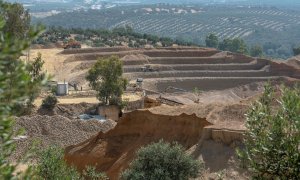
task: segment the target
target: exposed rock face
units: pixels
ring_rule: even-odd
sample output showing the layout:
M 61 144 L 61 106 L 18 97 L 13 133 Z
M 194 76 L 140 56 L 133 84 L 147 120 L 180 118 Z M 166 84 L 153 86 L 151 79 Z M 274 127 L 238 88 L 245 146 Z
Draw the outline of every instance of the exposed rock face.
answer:
M 204 127 L 211 125 L 205 118 L 199 118 L 194 114 L 190 115 L 184 114 L 174 116 L 155 114 L 147 110 L 141 110 L 137 111 L 134 111 L 125 115 L 119 122 L 115 128 L 106 133 L 100 132 L 95 136 L 79 144 L 72 146 L 66 148 L 65 158 L 69 164 L 74 164 L 80 171 L 88 165 L 96 166 L 97 170 L 106 172 L 111 179 L 117 179 L 121 171 L 127 167 L 131 160 L 132 160 L 137 149 L 144 145 L 163 139 L 170 142 L 176 141 L 183 145 L 187 150 L 198 142 L 201 136 Z

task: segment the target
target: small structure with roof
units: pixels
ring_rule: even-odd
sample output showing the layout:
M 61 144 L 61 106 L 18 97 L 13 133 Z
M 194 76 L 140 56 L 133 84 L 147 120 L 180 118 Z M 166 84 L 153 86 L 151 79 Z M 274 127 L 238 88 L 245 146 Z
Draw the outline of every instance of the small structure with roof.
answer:
M 60 96 L 68 95 L 69 91 L 68 86 L 68 82 L 58 82 L 57 85 L 57 89 L 56 93 L 59 97 Z

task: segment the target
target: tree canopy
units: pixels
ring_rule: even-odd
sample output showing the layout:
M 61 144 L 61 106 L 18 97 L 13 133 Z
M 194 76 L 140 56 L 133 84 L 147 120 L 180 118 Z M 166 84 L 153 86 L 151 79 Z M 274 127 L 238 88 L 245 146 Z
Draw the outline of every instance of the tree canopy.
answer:
M 218 37 L 214 34 L 208 34 L 210 35 L 206 36 L 205 42 L 207 47 L 209 47 L 218 48 L 219 42 Z
M 177 143 L 172 144 L 161 140 L 160 141 L 141 148 L 137 153 L 136 157 L 130 165 L 128 170 L 124 171 L 121 176 L 121 179 L 126 180 L 138 180 L 142 179 L 149 180 L 155 179 L 174 180 L 187 180 L 190 178 L 195 178 L 201 174 L 204 168 L 203 163 L 199 161 L 195 160 L 190 156 L 186 154 L 183 147 Z
M 8 17 L 12 16 L 2 16 L 6 13 L 10 15 L 13 15 L 9 4 L 0 1 L 1 12 L 0 21 L 0 85 L 0 158 L 0 179 L 13 179 L 11 178 L 27 179 L 29 175 L 28 172 L 19 174 L 15 174 L 16 165 L 11 164 L 8 160 L 9 156 L 13 153 L 14 147 L 14 141 L 12 141 L 12 137 L 13 133 L 12 129 L 13 123 L 13 116 L 15 116 L 13 109 L 18 103 L 24 103 L 30 96 L 33 90 L 31 85 L 32 79 L 27 67 L 22 61 L 18 60 L 24 50 L 25 50 L 29 47 L 31 42 L 37 35 L 40 31 L 31 31 L 26 35 L 26 39 L 21 37 L 23 34 L 19 32 L 15 33 L 8 32 L 9 27 L 13 21 Z M 39 86 L 42 85 L 41 82 L 35 85 Z M 20 27 L 21 30 L 26 28 Z
M 296 48 L 293 48 L 293 52 L 295 56 L 300 55 L 300 47 Z
M 99 59 L 92 68 L 88 71 L 88 76 L 87 74 L 86 78 L 89 82 L 90 87 L 96 91 L 98 92 L 97 97 L 102 103 L 111 105 L 114 104 L 119 104 L 121 101 L 121 97 L 123 93 L 126 88 L 127 82 L 127 80 L 122 77 L 123 69 L 121 60 L 116 56 L 111 56 L 111 57 Z
M 224 39 L 219 45 L 219 49 L 222 50 L 229 51 L 237 53 L 246 54 L 248 54 L 248 49 L 246 44 L 243 39 L 237 38 L 233 38 L 235 39 Z
M 250 50 L 250 55 L 254 57 L 261 57 L 263 54 L 263 50 L 261 46 L 257 45 L 253 46 L 252 46 Z
M 3 18 L 5 22 L 5 24 L 2 30 L 8 35 L 12 37 L 22 39 L 27 38 L 30 31 L 31 26 L 30 25 L 30 21 L 31 21 L 29 13 L 21 4 L 17 3 L 10 3 L 2 2 L 0 5 L 0 14 Z
M 244 139 L 245 148 L 239 151 L 239 155 L 245 166 L 251 170 L 255 178 L 262 179 L 300 179 L 300 153 L 299 149 L 300 145 L 300 88 L 298 87 L 291 88 L 285 87 L 281 88 L 280 98 L 276 98 L 274 89 L 270 85 L 266 85 L 264 93 L 257 103 L 255 103 L 246 115 L 246 126 L 248 130 L 245 134 L 245 141 Z M 274 109 L 274 105 L 278 106 Z

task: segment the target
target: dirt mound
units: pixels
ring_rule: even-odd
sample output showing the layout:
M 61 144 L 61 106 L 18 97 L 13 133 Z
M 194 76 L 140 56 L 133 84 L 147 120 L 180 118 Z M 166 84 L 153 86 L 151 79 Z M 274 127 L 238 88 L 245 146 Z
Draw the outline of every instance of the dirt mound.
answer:
M 90 103 L 86 103 L 82 102 L 84 103 L 62 104 L 57 104 L 55 108 L 54 109 L 50 111 L 42 108 L 38 109 L 37 114 L 42 115 L 47 115 L 51 116 L 55 115 L 59 115 L 70 118 L 70 119 L 75 118 L 76 118 L 81 114 L 90 114 L 94 111 L 96 110 L 97 104 Z
M 14 128 L 15 133 L 20 129 L 24 129 L 25 133 L 26 139 L 17 140 L 17 148 L 15 153 L 12 158 L 14 160 L 20 158 L 28 148 L 30 148 L 32 142 L 36 140 L 40 142 L 39 147 L 43 149 L 50 145 L 56 145 L 64 147 L 80 142 L 89 138 L 99 132 L 104 132 L 114 127 L 115 123 L 114 121 L 109 120 L 103 123 L 96 120 L 84 121 L 77 119 L 70 119 L 59 115 L 49 116 L 45 116 L 38 115 L 34 116 L 25 116 L 16 118 L 16 122 Z
M 84 169 L 85 166 L 90 165 L 96 166 L 97 170 L 106 172 L 111 179 L 117 179 L 121 171 L 128 166 L 129 162 L 133 159 L 135 151 L 143 145 L 163 139 L 167 141 L 176 141 L 183 145 L 187 149 L 196 144 L 201 136 L 203 128 L 211 124 L 204 119 L 206 118 L 198 118 L 195 114 L 189 115 L 184 114 L 171 116 L 155 114 L 147 110 L 142 110 L 136 111 L 127 114 L 122 118 L 114 129 L 106 133 L 101 132 L 97 135 L 77 145 L 67 147 L 65 157 L 68 163 L 73 164 L 80 170 Z

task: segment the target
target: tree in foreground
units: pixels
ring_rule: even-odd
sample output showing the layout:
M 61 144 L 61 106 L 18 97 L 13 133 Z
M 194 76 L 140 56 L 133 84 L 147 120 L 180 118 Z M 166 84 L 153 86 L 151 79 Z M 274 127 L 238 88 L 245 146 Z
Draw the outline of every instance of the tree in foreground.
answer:
M 157 143 L 154 143 L 142 148 L 137 152 L 136 159 L 130 164 L 129 169 L 124 171 L 121 176 L 121 179 L 126 180 L 149 180 L 156 179 L 171 180 L 175 179 L 180 180 L 186 180 L 190 178 L 194 178 L 199 176 L 204 168 L 204 166 L 202 162 L 195 160 L 189 155 L 185 153 L 184 148 L 180 145 L 176 143 L 171 144 L 161 140 Z
M 209 47 L 218 48 L 219 42 L 218 37 L 214 34 L 210 34 L 206 37 L 205 42 L 207 47 Z
M 15 38 L 23 40 L 26 39 L 30 41 L 31 40 L 32 40 L 29 33 L 30 33 L 31 26 L 30 25 L 30 20 L 31 22 L 29 11 L 25 9 L 22 5 L 23 4 L 16 3 L 2 2 L 1 0 L 0 5 L 0 14 L 3 18 L 5 22 L 5 24 L 2 30 L 12 38 Z
M 245 135 L 245 150 L 239 150 L 238 153 L 245 165 L 252 171 L 255 178 L 262 179 L 300 179 L 300 87 L 291 88 L 283 87 L 281 90 L 281 96 L 277 100 L 274 95 L 275 93 L 274 89 L 268 84 L 263 95 L 252 107 L 245 117 L 247 117 L 246 126 L 248 130 Z M 279 106 L 274 109 L 274 102 Z
M 36 179 L 58 180 L 86 180 L 84 179 L 93 180 L 108 180 L 107 176 L 103 173 L 98 173 L 94 167 L 88 167 L 84 170 L 82 174 L 78 173 L 76 169 L 72 166 L 68 166 L 64 160 L 64 150 L 61 148 L 55 146 L 51 146 L 40 153 L 39 159 L 35 168 L 36 168 L 37 173 L 36 173 L 38 178 Z
M 11 34 L 5 32 L 6 19 L 2 19 L 2 16 L 0 16 L 0 179 L 25 179 L 29 177 L 29 171 L 22 173 L 16 174 L 16 165 L 12 165 L 8 160 L 8 159 L 14 150 L 14 141 L 12 140 L 13 132 L 12 128 L 13 124 L 13 116 L 15 115 L 13 109 L 17 105 L 15 104 L 24 103 L 29 98 L 32 93 L 32 89 L 31 85 L 32 79 L 27 67 L 22 61 L 18 60 L 24 50 L 25 50 L 30 46 L 30 42 L 37 36 L 40 31 L 36 30 L 29 31 L 26 39 L 18 38 L 13 37 Z M 7 67 L 13 67 L 13 71 L 7 71 Z M 1 9 L 3 4 L 1 0 L 0 3 Z M 1 11 L 2 14 L 2 8 Z
M 99 59 L 93 67 L 88 71 L 88 76 L 87 74 L 86 78 L 89 82 L 90 88 L 91 86 L 93 90 L 97 91 L 97 98 L 104 104 L 116 105 L 120 105 L 121 101 L 121 97 L 125 89 L 126 89 L 127 81 L 126 79 L 122 77 L 123 72 L 122 63 L 120 59 L 116 56 L 111 56 L 111 57 Z

